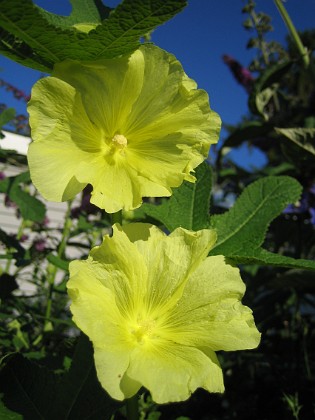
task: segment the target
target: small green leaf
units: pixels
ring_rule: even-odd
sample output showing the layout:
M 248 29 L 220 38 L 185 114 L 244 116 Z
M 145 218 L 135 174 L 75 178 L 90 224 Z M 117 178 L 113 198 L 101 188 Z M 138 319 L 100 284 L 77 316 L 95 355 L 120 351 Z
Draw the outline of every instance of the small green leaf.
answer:
M 46 208 L 43 202 L 32 196 L 27 192 L 22 190 L 19 183 L 25 182 L 29 182 L 29 171 L 11 178 L 11 182 L 8 194 L 11 200 L 16 203 L 21 213 L 21 216 L 26 220 L 37 222 L 41 222 L 45 219 Z
M 15 112 L 16 113 L 14 108 L 6 108 L 0 115 L 0 129 L 5 125 L 11 121 L 15 116 Z
M 285 74 L 289 71 L 294 61 L 286 61 L 272 66 L 271 66 L 262 73 L 260 77 L 256 80 L 253 86 L 252 91 L 249 97 L 248 102 L 249 107 L 252 112 L 257 115 L 261 115 L 261 110 L 257 109 L 257 104 L 261 105 L 262 98 L 257 99 L 257 97 L 261 92 L 270 87 L 281 80 Z
M 58 268 L 59 268 L 65 271 L 68 271 L 69 263 L 69 261 L 67 261 L 53 254 L 48 254 L 47 259 L 49 262 Z
M 23 258 L 25 254 L 25 249 L 21 246 L 19 241 L 14 237 L 8 234 L 0 228 L 0 242 L 2 242 L 8 250 L 9 249 L 13 248 L 17 251 L 16 256 L 16 258 Z
M 43 221 L 46 213 L 46 208 L 43 202 L 32 196 L 28 192 L 21 190 L 20 184 L 26 183 L 26 184 L 30 183 L 30 177 L 29 170 L 23 173 L 13 177 L 6 178 L 0 182 L 0 192 L 6 193 L 13 202 L 16 203 L 21 213 L 21 216 L 26 220 L 30 220 L 35 222 L 39 222 Z
M 3 420 L 23 420 L 23 418 L 21 415 L 6 408 L 2 401 L 0 401 L 0 418 Z
M 269 120 L 268 119 L 268 114 L 269 113 L 265 112 L 265 108 L 268 104 L 277 91 L 279 87 L 279 85 L 275 83 L 275 84 L 269 87 L 264 89 L 258 93 L 256 95 L 255 99 L 256 105 L 256 109 L 259 114 L 264 117 L 265 121 Z
M 196 168 L 195 175 L 197 180 L 194 184 L 186 181 L 178 188 L 174 189 L 171 198 L 159 205 L 147 204 L 143 204 L 141 208 L 146 214 L 163 223 L 167 229 L 171 231 L 180 226 L 187 229 L 197 230 L 209 227 L 209 218 L 210 196 L 212 184 L 212 175 L 210 166 L 205 162 Z
M 4 273 L 0 275 L 0 300 L 4 300 L 11 296 L 12 291 L 18 289 L 18 285 L 15 279 L 15 277 L 6 273 Z
M 304 128 L 300 127 L 296 128 L 279 128 L 275 127 L 275 131 L 279 134 L 290 140 L 304 150 L 313 155 L 315 155 L 315 128 Z

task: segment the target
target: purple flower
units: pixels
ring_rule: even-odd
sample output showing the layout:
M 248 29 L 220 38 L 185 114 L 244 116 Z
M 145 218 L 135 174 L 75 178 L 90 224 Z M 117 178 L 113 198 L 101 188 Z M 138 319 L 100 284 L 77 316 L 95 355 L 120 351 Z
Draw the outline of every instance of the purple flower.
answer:
M 43 238 L 39 238 L 34 240 L 33 245 L 36 251 L 41 252 L 43 252 L 45 250 L 46 246 L 46 240 Z
M 223 55 L 223 60 L 225 64 L 227 64 L 234 76 L 238 83 L 242 85 L 246 90 L 249 94 L 251 92 L 252 86 L 255 79 L 254 78 L 249 70 L 241 65 L 241 64 L 232 57 L 228 55 Z
M 27 234 L 23 234 L 20 239 L 20 242 L 26 242 L 24 241 L 28 240 L 29 236 Z

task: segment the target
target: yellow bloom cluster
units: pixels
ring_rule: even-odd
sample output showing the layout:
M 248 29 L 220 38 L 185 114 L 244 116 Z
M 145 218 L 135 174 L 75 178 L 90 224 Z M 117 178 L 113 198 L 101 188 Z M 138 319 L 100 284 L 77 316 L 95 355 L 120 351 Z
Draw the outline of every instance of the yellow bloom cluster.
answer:
M 113 236 L 105 236 L 102 244 L 92 249 L 87 261 L 73 261 L 70 266 L 69 294 L 72 300 L 71 309 L 75 323 L 92 340 L 97 374 L 104 389 L 114 398 L 120 400 L 133 397 L 143 385 L 151 392 L 154 400 L 159 403 L 186 400 L 196 388 L 201 387 L 211 392 L 224 392 L 223 376 L 215 351 L 256 348 L 261 337 L 255 326 L 251 310 L 240 303 L 245 290 L 238 269 L 227 264 L 223 256 L 207 257 L 216 240 L 216 233 L 212 230 L 189 231 L 179 228 L 168 236 L 155 226 L 144 224 L 131 224 L 126 226 L 115 225 Z M 52 76 L 38 81 L 33 88 L 29 109 L 33 141 L 29 148 L 28 157 L 32 181 L 47 200 L 60 201 L 71 199 L 89 183 L 93 188 L 91 202 L 110 213 L 140 207 L 143 197 L 170 196 L 174 187 L 179 187 L 184 180 L 194 182 L 193 170 L 208 156 L 210 145 L 217 142 L 220 128 L 220 120 L 217 114 L 210 110 L 208 97 L 184 72 L 181 65 L 174 56 L 152 45 L 144 45 L 130 55 L 108 60 L 89 62 L 67 61 L 56 65 Z

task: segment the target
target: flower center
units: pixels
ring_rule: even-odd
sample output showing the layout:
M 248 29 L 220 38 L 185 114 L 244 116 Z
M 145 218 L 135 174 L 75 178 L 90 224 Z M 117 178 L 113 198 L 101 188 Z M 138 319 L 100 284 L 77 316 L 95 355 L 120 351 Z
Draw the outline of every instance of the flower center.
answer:
M 127 145 L 127 140 L 125 136 L 120 134 L 116 134 L 112 139 L 113 145 L 118 149 L 123 150 Z
M 150 338 L 154 330 L 155 325 L 155 321 L 151 320 L 142 320 L 137 322 L 137 326 L 131 331 L 136 340 L 139 344 L 143 344 L 146 339 Z

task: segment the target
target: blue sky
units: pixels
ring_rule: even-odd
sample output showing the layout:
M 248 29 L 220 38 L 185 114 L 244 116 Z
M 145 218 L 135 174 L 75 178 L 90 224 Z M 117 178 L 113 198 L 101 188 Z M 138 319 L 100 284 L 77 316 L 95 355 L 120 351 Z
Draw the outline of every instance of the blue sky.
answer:
M 209 93 L 211 107 L 219 113 L 224 123 L 234 124 L 240 121 L 241 116 L 247 113 L 247 95 L 244 89 L 235 82 L 227 67 L 222 61 L 222 54 L 228 54 L 234 57 L 245 66 L 249 64 L 254 54 L 254 50 L 247 50 L 246 45 L 250 35 L 241 25 L 246 16 L 241 13 L 241 9 L 248 2 L 241 0 L 190 0 L 187 7 L 170 21 L 156 29 L 152 36 L 152 42 L 174 54 L 181 62 L 187 74 L 197 82 L 199 87 L 204 89 Z M 15 85 L 29 94 L 32 84 L 41 76 L 38 72 L 18 65 L 0 55 L 0 78 Z M 298 31 L 315 27 L 315 0 L 286 0 L 285 5 Z M 263 11 L 272 17 L 272 22 L 274 30 L 270 38 L 283 43 L 287 30 L 277 10 L 273 0 L 256 0 L 256 11 Z M 67 0 L 35 0 L 35 3 L 53 12 L 66 15 L 70 13 L 71 5 Z M 0 102 L 16 108 L 19 113 L 25 113 L 25 104 L 16 100 L 2 88 L 0 92 Z M 121 2 L 115 0 L 102 0 L 106 5 L 114 7 Z

